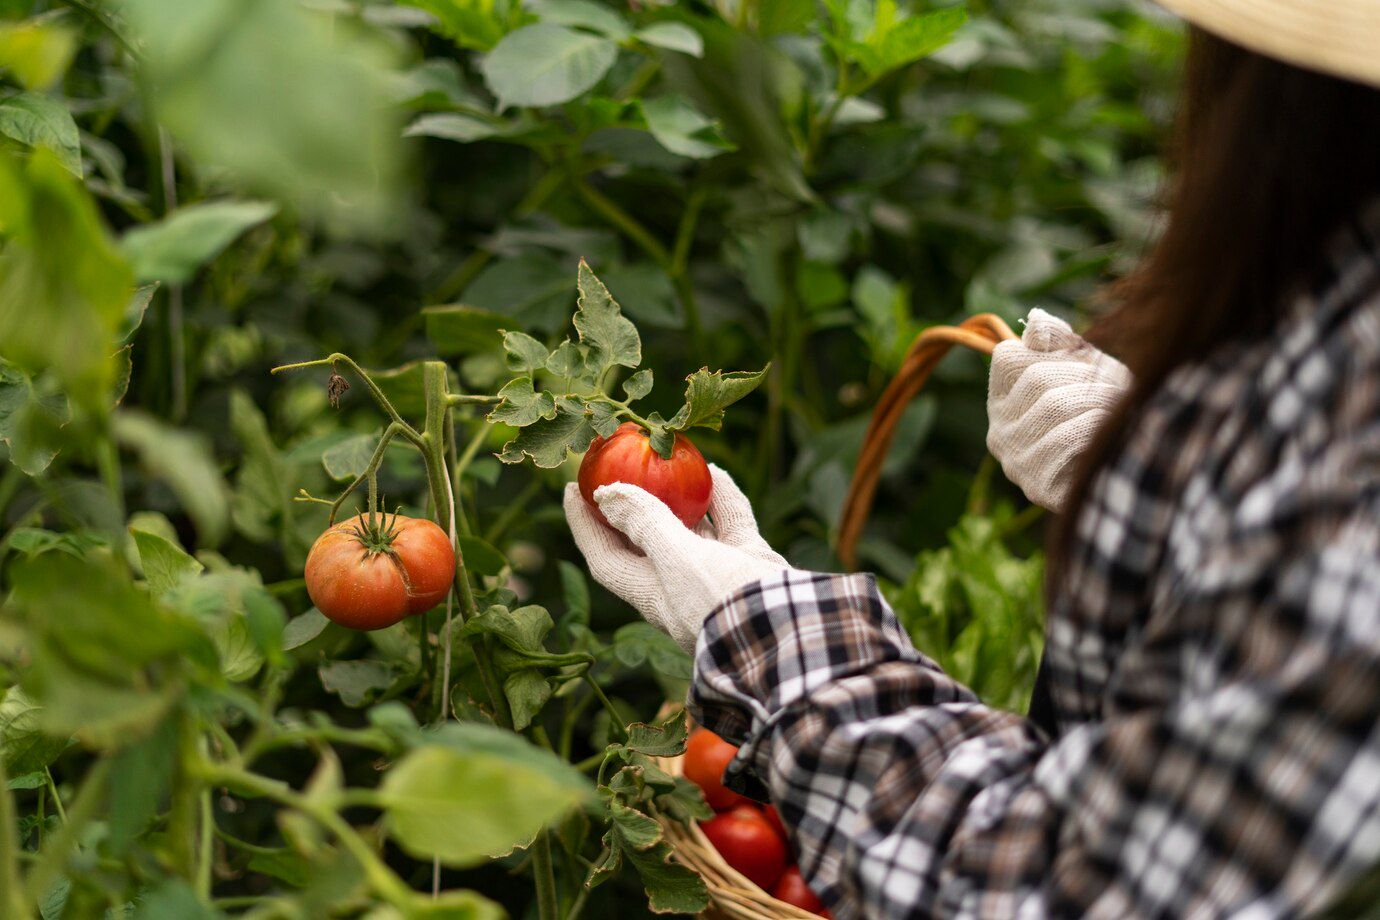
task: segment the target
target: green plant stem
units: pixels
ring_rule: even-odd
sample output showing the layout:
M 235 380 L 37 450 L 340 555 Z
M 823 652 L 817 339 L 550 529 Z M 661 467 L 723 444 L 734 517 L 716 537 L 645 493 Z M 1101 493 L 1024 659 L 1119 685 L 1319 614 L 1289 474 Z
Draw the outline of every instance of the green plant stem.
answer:
M 626 725 L 622 722 L 622 718 L 597 682 L 587 671 L 582 678 L 591 689 L 610 716 L 611 722 L 622 739 L 626 740 L 628 736 Z
M 408 440 L 418 447 L 422 446 L 421 435 L 403 419 L 370 375 L 351 358 L 343 353 L 333 353 L 324 358 L 277 366 L 270 370 L 272 374 L 315 367 L 334 367 L 338 364 L 344 364 L 360 379 L 380 407 L 399 428 L 399 432 Z
M 614 98 L 621 102 L 627 102 L 637 97 L 655 77 L 660 69 L 660 62 L 653 58 L 649 58 L 643 62 L 622 87 L 615 92 Z
M 171 790 L 166 835 L 174 871 L 185 880 L 194 883 L 196 876 L 197 839 L 200 787 L 192 771 L 200 758 L 197 741 L 198 734 L 194 716 L 184 713 L 177 724 L 177 761 Z
M 214 831 L 215 824 L 212 805 L 211 789 L 207 787 L 202 789 L 200 796 L 200 811 L 199 848 L 196 881 L 196 892 L 203 901 L 209 901 L 212 891 L 212 871 Z
M 109 494 L 119 520 L 123 522 L 126 518 L 126 511 L 118 449 L 114 441 L 107 432 L 99 438 L 95 447 L 95 460 L 103 483 Z M 0 511 L 5 503 L 0 499 Z
M 531 851 L 533 873 L 537 899 L 539 920 L 559 920 L 559 911 L 549 831 L 543 829 L 537 836 Z
M 8 774 L 0 757 L 0 907 L 4 907 L 3 916 L 26 920 L 32 916 L 27 902 L 21 895 L 19 860 L 20 847 L 17 832 L 17 818 L 13 795 L 8 786 Z M 40 829 L 43 822 L 40 816 Z
M 361 867 L 366 881 L 374 892 L 395 906 L 405 909 L 412 901 L 412 891 L 383 861 L 365 839 L 336 812 L 325 804 L 295 791 L 285 783 L 228 765 L 215 764 L 203 761 L 199 768 L 200 777 L 211 786 L 226 786 L 247 791 L 303 813 L 331 832 Z
M 60 820 L 65 824 L 67 821 L 67 817 L 64 805 L 56 787 L 50 768 L 45 766 L 44 771 L 47 788 L 53 800 L 54 806 Z
M 368 482 L 370 491 L 369 508 L 371 512 L 376 508 L 375 493 L 376 474 L 382 463 L 389 445 L 393 438 L 402 432 L 401 424 L 395 421 L 390 423 L 384 430 L 366 467 L 342 492 L 332 504 L 328 523 L 334 524 L 341 508 L 346 500 L 361 483 Z
M 451 406 L 474 405 L 495 405 L 502 401 L 502 397 L 490 395 L 474 394 L 448 394 L 447 403 Z
M 76 848 L 79 834 L 94 815 L 104 797 L 106 784 L 111 768 L 111 759 L 101 758 L 89 769 L 65 821 L 57 832 L 48 837 L 36 863 L 25 880 L 23 897 L 31 904 L 39 899 L 63 870 L 68 855 Z
M 501 513 L 485 532 L 484 539 L 490 543 L 496 543 L 506 532 L 511 525 L 525 510 L 530 501 L 541 492 L 543 485 L 541 481 L 534 479 L 514 498 L 506 503 Z
M 326 743 L 350 745 L 387 754 L 395 750 L 396 744 L 379 730 L 371 728 L 354 729 L 331 725 L 283 730 L 258 737 L 243 745 L 241 763 L 249 765 L 265 754 L 275 750 L 296 745 Z
M 589 889 L 583 885 L 581 885 L 565 916 L 565 920 L 577 920 L 583 909 L 587 900 L 589 893 Z
M 614 202 L 580 176 L 575 176 L 572 171 L 572 182 L 578 194 L 592 208 L 636 245 L 664 271 L 671 273 L 670 255 L 664 245 L 652 235 L 648 229 Z

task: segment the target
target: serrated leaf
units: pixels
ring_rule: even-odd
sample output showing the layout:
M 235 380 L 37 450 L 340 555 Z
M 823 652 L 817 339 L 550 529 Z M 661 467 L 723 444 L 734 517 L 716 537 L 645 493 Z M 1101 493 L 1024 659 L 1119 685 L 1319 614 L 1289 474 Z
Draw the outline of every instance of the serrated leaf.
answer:
M 649 900 L 648 907 L 655 913 L 697 914 L 706 909 L 709 903 L 708 889 L 702 878 L 693 870 L 682 864 L 672 861 L 672 850 L 669 844 L 661 842 L 645 851 L 624 849 L 624 856 L 637 870 Z
M 635 37 L 647 44 L 697 57 L 702 57 L 704 48 L 703 39 L 698 32 L 683 23 L 669 22 L 652 24 L 637 31 Z
M 721 427 L 725 408 L 746 396 L 761 384 L 770 369 L 770 365 L 757 372 L 733 372 L 726 374 L 721 371 L 710 372 L 706 367 L 687 377 L 686 403 L 668 425 L 671 430 L 685 430 L 692 427 L 706 427 L 717 430 Z
M 156 597 L 163 597 L 187 577 L 194 576 L 204 570 L 204 566 L 174 543 L 159 535 L 135 529 L 131 533 L 138 549 L 141 568 L 150 589 Z
M 653 389 L 653 373 L 651 369 L 643 369 L 638 371 L 625 380 L 622 385 L 623 391 L 629 400 L 636 400 L 645 397 Z
M 617 45 L 607 38 L 549 23 L 536 23 L 509 33 L 485 58 L 480 68 L 488 87 L 498 99 L 500 108 L 511 106 L 546 106 L 567 102 L 595 86 L 613 65 L 617 55 Z
M 25 774 L 36 771 L 40 772 L 65 750 L 69 743 L 67 737 L 48 734 L 42 730 L 42 706 L 18 686 L 7 689 L 0 698 L 0 755 L 6 772 L 12 774 Z
M 21 92 L 0 101 L 0 134 L 28 147 L 45 147 L 52 151 L 66 170 L 79 178 L 83 176 L 79 132 L 71 114 L 66 107 L 47 95 L 33 92 Z
M 567 340 L 562 342 L 550 355 L 546 363 L 546 368 L 553 373 L 564 378 L 581 378 L 586 372 L 586 362 L 585 355 L 579 345 Z
M 503 344 L 505 355 L 505 362 L 508 368 L 515 373 L 530 375 L 546 366 L 549 352 L 545 345 L 525 332 L 505 332 L 503 339 Z
M 736 147 L 722 133 L 716 121 L 701 114 L 684 97 L 677 94 L 668 94 L 642 102 L 641 108 L 649 130 L 658 143 L 674 154 L 697 159 L 711 158 Z
M 60 444 L 59 432 L 71 419 L 71 409 L 67 397 L 51 386 L 43 387 L 44 376 L 34 380 L 17 368 L 0 359 L 0 442 L 8 445 L 10 462 L 32 477 L 47 469 L 58 452 Z M 47 383 L 53 382 L 49 376 Z
M 557 411 L 556 399 L 549 391 L 536 392 L 530 377 L 521 377 L 507 383 L 497 394 L 503 399 L 487 416 L 488 421 L 524 428 L 544 419 L 553 419 Z
M 578 306 L 573 321 L 582 343 L 589 348 L 589 363 L 596 379 L 608 368 L 617 365 L 635 369 L 641 362 L 641 341 L 635 325 L 623 315 L 618 305 L 584 260 L 580 261 L 578 276 Z
M 629 849 L 636 851 L 645 851 L 663 840 L 664 832 L 660 824 L 653 818 L 635 809 L 614 801 L 610 803 L 609 812 L 612 825 L 616 830 L 620 844 Z
M 515 731 L 524 731 L 552 696 L 550 683 L 541 671 L 534 669 L 523 669 L 512 673 L 504 681 L 504 694 L 509 704 Z
M 626 749 L 650 756 L 659 757 L 672 757 L 683 753 L 688 735 L 688 725 L 683 711 L 678 710 L 663 722 L 651 724 L 637 722 L 628 725 L 628 739 L 622 744 Z
M 597 401 L 588 404 L 590 423 L 600 437 L 610 437 L 622 424 L 614 406 L 607 402 Z
M 190 280 L 200 267 L 213 260 L 234 240 L 249 229 L 265 222 L 277 212 L 277 206 L 268 202 L 245 201 L 220 201 L 179 208 L 155 223 L 138 226 L 126 232 L 121 241 L 121 246 L 138 282 L 158 281 L 179 285 Z
M 522 429 L 518 436 L 506 444 L 498 457 L 503 463 L 516 464 L 528 456 L 540 468 L 555 468 L 562 464 L 570 452 L 581 452 L 587 449 L 596 432 L 591 422 L 587 404 L 579 398 L 562 396 L 556 399 L 556 411 L 553 417 L 540 419 Z
M 327 448 L 321 455 L 322 466 L 327 474 L 334 480 L 353 480 L 366 470 L 381 436 L 380 432 L 353 435 Z

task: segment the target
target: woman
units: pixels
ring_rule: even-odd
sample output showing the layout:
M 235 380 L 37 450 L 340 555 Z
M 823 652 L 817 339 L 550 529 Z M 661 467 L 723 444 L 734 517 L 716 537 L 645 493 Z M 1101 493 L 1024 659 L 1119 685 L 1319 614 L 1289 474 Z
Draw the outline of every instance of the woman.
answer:
M 912 646 L 868 576 L 798 572 L 761 540 L 746 500 L 723 471 L 714 470 L 713 536 L 691 534 L 647 492 L 619 483 L 596 492 L 601 511 L 641 552 L 591 517 L 572 487 L 565 508 L 594 576 L 696 654 L 690 704 L 695 718 L 742 748 L 725 775 L 728 785 L 776 804 L 793 838 L 805 876 L 839 918 L 916 916 L 1286 917 L 1318 910 L 1380 860 L 1380 338 L 1380 77 L 1380 0 L 1164 0 L 1194 23 L 1168 225 L 1143 265 L 1113 291 L 1117 305 L 1097 333 L 1127 363 L 1123 369 L 1048 315 L 1034 313 L 1021 342 L 1000 345 L 993 360 L 989 399 L 992 450 L 1031 497 L 1063 511 L 1052 552 L 1042 723 L 986 707 Z

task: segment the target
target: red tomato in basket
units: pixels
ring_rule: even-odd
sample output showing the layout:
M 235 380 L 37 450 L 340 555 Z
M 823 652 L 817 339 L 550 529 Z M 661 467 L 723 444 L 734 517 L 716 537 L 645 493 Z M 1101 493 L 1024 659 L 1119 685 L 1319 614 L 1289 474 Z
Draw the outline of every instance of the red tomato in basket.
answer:
M 774 898 L 804 910 L 824 916 L 829 916 L 821 900 L 808 886 L 802 876 L 798 867 L 793 864 L 786 868 L 771 892 Z
M 783 839 L 790 840 L 779 813 L 773 805 L 767 805 L 763 807 L 763 813 L 765 818 L 777 831 Z
M 664 459 L 653 449 L 646 429 L 633 422 L 625 422 L 609 438 L 595 437 L 581 463 L 577 477 L 581 495 L 601 521 L 607 524 L 593 497 L 594 491 L 601 486 L 617 482 L 638 486 L 664 502 L 684 525 L 692 529 L 706 514 L 710 501 L 712 478 L 706 462 L 696 447 L 683 434 L 676 434 L 670 459 Z
M 739 804 L 751 802 L 744 797 L 723 787 L 722 776 L 730 760 L 736 755 L 738 748 L 724 741 L 708 729 L 698 727 L 689 737 L 684 758 L 683 772 L 686 778 L 694 782 L 701 788 L 710 807 L 717 811 L 723 811 Z
M 766 891 L 770 891 L 780 878 L 788 860 L 786 842 L 767 821 L 758 807 L 750 803 L 736 806 L 699 825 L 706 836 L 729 865 Z

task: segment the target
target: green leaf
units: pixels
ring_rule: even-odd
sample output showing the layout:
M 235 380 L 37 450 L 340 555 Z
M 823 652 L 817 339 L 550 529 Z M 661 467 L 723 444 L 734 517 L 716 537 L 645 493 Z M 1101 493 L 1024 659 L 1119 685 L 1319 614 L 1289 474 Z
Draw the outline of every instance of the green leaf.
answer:
M 380 228 L 397 203 L 402 169 L 397 145 L 402 109 L 392 104 L 394 51 L 355 20 L 347 25 L 298 3 L 227 3 L 220 0 L 116 0 L 116 6 L 140 50 L 137 75 L 154 120 L 164 126 L 200 167 L 218 167 L 228 171 L 244 186 L 297 204 L 312 213 L 332 218 L 336 228 Z
M 566 608 L 566 613 L 563 622 L 578 622 L 587 624 L 591 607 L 589 588 L 582 569 L 566 560 L 557 560 Z
M 122 568 L 106 558 L 78 559 L 64 554 L 49 553 L 10 566 L 13 590 L 10 601 L 2 610 L 6 620 L 23 628 L 32 660 L 23 677 L 25 691 L 42 706 L 40 724 L 45 732 L 62 736 L 73 734 L 89 745 L 105 748 L 121 748 L 144 736 L 157 725 L 184 689 L 180 676 L 191 663 L 214 663 L 214 654 L 205 636 L 191 619 L 156 604 L 148 593 L 135 587 Z
M 47 780 L 45 772 L 38 771 L 24 774 L 13 778 L 7 781 L 6 788 L 13 790 L 30 790 L 40 788 L 46 785 Z M 3 739 L 3 732 L 0 732 L 0 739 Z
M 596 432 L 591 422 L 587 404 L 580 398 L 561 396 L 556 399 L 556 411 L 554 416 L 538 420 L 522 429 L 518 436 L 507 443 L 497 457 L 500 461 L 511 464 L 520 463 L 526 457 L 530 457 L 536 466 L 543 468 L 554 468 L 562 464 L 570 452 L 581 452 L 587 449 Z
M 78 178 L 83 176 L 79 132 L 68 108 L 43 93 L 23 92 L 0 100 L 0 134 L 30 148 L 44 147 L 52 151 L 65 169 Z
M 0 149 L 0 231 L 10 236 L 0 255 L 0 355 L 32 374 L 50 367 L 74 402 L 92 411 L 104 413 L 116 372 L 112 357 L 116 331 L 123 319 L 132 287 L 130 276 L 108 236 L 91 197 L 47 149 L 39 149 L 20 168 Z
M 298 888 L 305 888 L 312 880 L 314 867 L 310 861 L 300 854 L 288 848 L 267 850 L 255 850 L 246 866 L 249 871 L 259 873 L 278 879 Z
M 435 31 L 451 39 L 462 47 L 483 51 L 489 50 L 520 22 L 523 15 L 517 0 L 399 0 L 400 4 L 428 11 L 436 20 Z
M 139 286 L 135 289 L 129 300 L 118 335 L 117 341 L 123 344 L 128 344 L 142 325 L 148 307 L 159 286 L 157 282 Z
M 536 749 L 516 751 L 511 744 L 482 742 L 463 752 L 451 744 L 434 744 L 416 748 L 390 769 L 379 788 L 379 802 L 385 813 L 389 833 L 409 854 L 420 859 L 437 858 L 449 866 L 475 865 L 530 841 L 540 828 L 588 798 L 590 791 L 587 780 L 570 770 L 556 771 L 546 762 L 550 757 Z M 448 734 L 453 742 L 476 736 L 485 726 L 456 724 Z M 471 729 L 462 735 L 453 729 Z
M 302 614 L 295 617 L 288 621 L 284 629 L 282 638 L 284 650 L 290 650 L 295 649 L 307 644 L 322 634 L 331 623 L 317 608 L 313 607 Z
M 614 801 L 609 803 L 609 812 L 612 824 L 621 846 L 634 851 L 646 851 L 664 839 L 664 832 L 660 824 L 653 818 L 635 809 Z
M 199 433 L 170 427 L 149 415 L 132 410 L 121 410 L 113 419 L 114 434 L 121 444 L 136 452 L 144 469 L 152 476 L 164 480 L 178 497 L 196 524 L 201 545 L 215 546 L 222 540 L 228 524 L 228 504 L 225 486 L 207 440 Z
M 601 401 L 587 403 L 591 425 L 600 437 L 611 437 L 622 423 L 615 406 L 608 402 Z
M 536 669 L 521 669 L 513 672 L 505 679 L 503 689 L 511 711 L 515 731 L 524 731 L 549 700 L 552 694 L 550 683 L 542 672 Z
M 49 734 L 42 729 L 42 706 L 28 695 L 20 686 L 9 687 L 0 698 L 0 752 L 6 773 L 12 775 L 38 772 L 42 777 L 42 770 L 54 761 L 69 745 L 69 737 Z
M 684 752 L 688 735 L 688 724 L 684 711 L 678 710 L 662 722 L 651 724 L 636 722 L 627 726 L 629 736 L 622 746 L 628 750 L 654 757 L 671 757 L 680 755 Z
M 352 480 L 365 472 L 382 435 L 381 430 L 370 433 L 353 435 L 327 448 L 321 455 L 322 467 L 331 478 L 339 481 Z
M 502 120 L 468 112 L 442 113 L 430 113 L 419 116 L 403 130 L 403 137 L 428 136 L 465 143 L 469 143 L 503 135 L 512 131 L 514 126 Z
M 0 359 L 0 441 L 8 446 L 10 461 L 30 476 L 36 476 L 46 470 L 58 452 L 61 441 L 58 433 L 71 419 L 71 410 L 67 397 L 54 389 L 52 379 L 35 381 L 15 367 Z
M 633 323 L 623 316 L 618 305 L 584 260 L 580 261 L 578 276 L 578 307 L 573 320 L 581 341 L 589 350 L 589 365 L 596 380 L 611 366 L 635 368 L 641 363 L 641 340 Z
M 368 659 L 337 661 L 327 661 L 317 669 L 323 688 L 330 692 L 338 694 L 345 705 L 352 708 L 360 708 L 372 701 L 379 693 L 391 687 L 398 675 L 397 669 L 389 663 Z
M 109 834 L 107 845 L 117 854 L 122 854 L 137 837 L 146 831 L 158 812 L 158 807 L 170 786 L 177 753 L 177 727 L 174 719 L 165 719 L 151 735 L 119 753 L 114 762 L 110 781 Z
M 588 0 L 528 0 L 525 7 L 539 16 L 542 22 L 585 29 L 598 33 L 618 42 L 626 41 L 633 34 L 625 20 L 610 8 Z
M 637 31 L 635 37 L 646 44 L 686 54 L 697 58 L 702 57 L 704 46 L 703 39 L 698 32 L 686 24 L 673 22 L 663 22 L 649 25 Z
M 190 885 L 180 879 L 172 879 L 163 882 L 149 894 L 142 898 L 132 915 L 132 920 L 223 920 L 224 914 L 202 902 Z
M 587 378 L 586 354 L 580 346 L 567 340 L 561 343 L 556 349 L 552 351 L 546 363 L 546 368 L 559 377 L 579 380 Z
M 557 412 L 556 398 L 548 391 L 536 392 L 531 378 L 523 376 L 510 381 L 497 393 L 503 400 L 486 416 L 489 422 L 506 424 L 515 427 L 523 428 L 544 419 L 553 419 Z
M 25 21 L 0 24 L 0 69 L 9 70 L 25 88 L 32 90 L 47 89 L 66 72 L 78 44 L 78 32 L 61 21 L 50 17 L 35 17 Z
M 427 336 L 440 356 L 466 355 L 491 351 L 500 344 L 502 328 L 511 320 L 497 313 L 463 305 L 430 306 L 423 310 Z
M 162 536 L 133 528 L 131 533 L 138 549 L 143 574 L 154 596 L 161 598 L 167 594 L 186 577 L 194 576 L 204 570 L 203 565 L 172 542 Z
M 961 6 L 944 8 L 922 13 L 888 23 L 884 21 L 883 11 L 889 7 L 894 9 L 894 4 L 878 3 L 878 20 L 864 42 L 850 46 L 850 57 L 866 71 L 869 77 L 876 78 L 890 71 L 925 57 L 947 44 L 956 32 L 967 20 L 967 11 Z
M 691 657 L 667 635 L 644 621 L 638 621 L 621 627 L 614 633 L 612 646 L 615 657 L 627 667 L 634 668 L 647 664 L 666 676 L 682 680 L 690 679 L 692 671 Z
M 734 372 L 726 374 L 720 371 L 710 372 L 704 367 L 687 378 L 686 403 L 668 425 L 671 430 L 684 430 L 694 427 L 705 427 L 717 430 L 721 427 L 725 409 L 753 391 L 762 383 L 770 369 L 770 365 L 757 372 Z
M 515 373 L 531 375 L 532 373 L 545 367 L 548 359 L 549 353 L 545 345 L 533 337 L 523 332 L 507 332 L 502 335 L 506 366 Z
M 500 108 L 511 106 L 546 106 L 567 102 L 595 86 L 612 66 L 617 55 L 617 45 L 607 38 L 549 23 L 538 23 L 521 28 L 505 36 L 485 58 L 480 68 L 488 87 L 498 99 Z
M 277 535 L 292 565 L 302 564 L 305 547 L 293 527 L 294 522 L 290 510 L 298 477 L 297 467 L 277 448 L 263 413 L 244 390 L 236 388 L 230 394 L 230 427 L 243 452 L 242 460 L 236 472 L 231 504 L 232 518 L 239 532 L 256 541 L 266 542 Z
M 475 536 L 459 535 L 457 539 L 467 570 L 474 575 L 497 576 L 507 567 L 507 560 L 499 550 L 487 542 Z
M 645 397 L 653 389 L 653 373 L 651 369 L 643 369 L 638 371 L 625 380 L 622 385 L 623 391 L 630 401 Z
M 121 246 L 138 282 L 160 281 L 171 284 L 181 284 L 191 279 L 199 268 L 215 259 L 230 243 L 244 232 L 269 220 L 277 211 L 277 205 L 256 201 L 220 201 L 178 208 L 157 222 L 132 228 L 122 237 Z
M 684 97 L 677 94 L 668 94 L 642 102 L 641 108 L 649 130 L 659 143 L 668 150 L 682 156 L 698 159 L 707 159 L 736 148 L 723 135 L 717 123 L 698 112 Z

